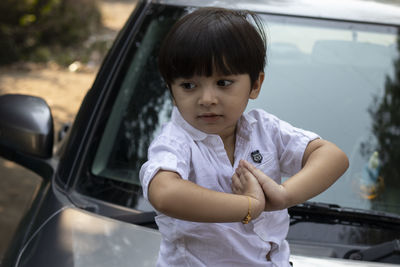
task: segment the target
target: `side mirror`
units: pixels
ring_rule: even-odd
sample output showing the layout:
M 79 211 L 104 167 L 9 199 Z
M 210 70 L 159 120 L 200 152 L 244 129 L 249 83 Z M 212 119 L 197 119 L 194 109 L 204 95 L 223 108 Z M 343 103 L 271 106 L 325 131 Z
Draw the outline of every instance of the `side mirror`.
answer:
M 52 155 L 54 134 L 52 114 L 48 105 L 42 98 L 25 95 L 10 94 L 0 96 L 0 154 L 7 158 L 8 154 L 17 154 L 22 156 L 26 155 L 31 157 L 45 159 L 51 158 Z

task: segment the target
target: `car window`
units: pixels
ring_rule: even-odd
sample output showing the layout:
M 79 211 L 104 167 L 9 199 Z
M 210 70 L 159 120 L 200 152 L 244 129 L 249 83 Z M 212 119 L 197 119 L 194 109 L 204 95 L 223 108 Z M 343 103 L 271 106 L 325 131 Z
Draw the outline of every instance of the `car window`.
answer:
M 298 127 L 317 132 L 321 137 L 333 142 L 346 152 L 350 160 L 350 168 L 340 180 L 328 190 L 314 199 L 320 202 L 336 204 L 347 207 L 378 210 L 399 213 L 400 193 L 394 185 L 400 179 L 397 166 L 392 164 L 400 159 L 386 148 L 396 141 L 383 136 L 379 129 L 386 126 L 386 131 L 399 131 L 399 125 L 388 122 L 387 115 L 390 109 L 397 109 L 394 105 L 387 107 L 383 99 L 393 99 L 388 88 L 391 81 L 395 81 L 394 62 L 399 56 L 397 41 L 397 27 L 383 26 L 280 16 L 263 15 L 268 37 L 268 62 L 265 70 L 266 78 L 259 98 L 249 103 L 248 109 L 261 108 Z M 136 53 L 128 60 L 128 66 L 119 87 L 115 89 L 118 93 L 110 113 L 90 168 L 94 180 L 90 184 L 96 183 L 96 179 L 103 179 L 109 183 L 117 183 L 106 193 L 100 193 L 94 196 L 119 204 L 140 209 L 150 209 L 149 205 L 140 200 L 139 205 L 129 197 L 122 201 L 116 200 L 123 197 L 120 193 L 132 187 L 136 190 L 127 192 L 139 199 L 141 194 L 138 174 L 141 166 L 146 160 L 148 146 L 164 122 L 168 121 L 172 108 L 171 98 L 158 72 L 157 63 L 157 54 L 161 40 L 172 24 L 185 10 L 178 8 L 169 8 L 159 13 L 150 14 L 151 21 L 143 31 L 145 36 L 136 46 Z M 89 185 L 85 183 L 87 193 L 92 195 Z M 109 190 L 103 185 L 99 190 Z M 115 198 L 108 198 L 111 193 Z
M 146 12 L 146 16 L 134 40 L 129 40 L 132 44 L 119 72 L 114 86 L 111 90 L 111 94 L 116 96 L 108 97 L 114 103 L 107 103 L 106 111 L 100 117 L 106 119 L 105 125 L 103 121 L 97 129 L 99 138 L 94 138 L 89 154 L 94 158 L 88 160 L 88 168 L 76 183 L 76 189 L 82 194 L 111 203 L 146 211 L 153 209 L 143 197 L 138 176 L 140 168 L 147 158 L 147 149 L 150 143 L 163 123 L 167 121 L 172 111 L 172 102 L 167 88 L 162 80 L 157 68 L 157 56 L 161 41 L 171 26 L 183 13 L 185 9 L 177 8 L 168 8 L 156 5 Z
M 337 204 L 346 207 L 380 210 L 399 213 L 400 193 L 395 185 L 399 179 L 395 157 L 399 152 L 391 153 L 384 147 L 393 145 L 397 139 L 384 140 L 390 144 L 382 144 L 382 131 L 394 128 L 398 131 L 399 124 L 393 124 L 389 121 L 385 122 L 387 129 L 382 129 L 378 122 L 383 120 L 392 111 L 392 123 L 400 118 L 393 113 L 398 108 L 393 104 L 399 102 L 393 99 L 392 105 L 383 107 L 385 98 L 392 99 L 391 93 L 387 91 L 388 81 L 395 81 L 394 64 L 399 55 L 397 44 L 397 31 L 395 27 L 293 18 L 265 16 L 269 38 L 268 65 L 266 69 L 266 78 L 259 98 L 249 104 L 249 108 L 262 108 L 272 113 L 298 127 L 317 132 L 321 137 L 333 142 L 343 149 L 350 159 L 350 168 L 341 179 L 328 190 L 314 199 L 314 201 Z M 375 161 L 375 166 L 370 166 L 372 161 Z
M 164 20 L 156 19 L 150 23 L 142 42 L 138 44 L 139 48 L 132 59 L 131 63 L 124 78 L 115 103 L 112 110 L 92 166 L 92 170 L 93 174 L 98 175 L 125 182 L 139 185 L 138 172 L 147 157 L 147 149 L 154 136 L 162 124 L 167 121 L 172 110 L 172 105 L 169 93 L 161 78 L 158 73 L 156 52 L 159 45 L 160 39 L 165 34 Z

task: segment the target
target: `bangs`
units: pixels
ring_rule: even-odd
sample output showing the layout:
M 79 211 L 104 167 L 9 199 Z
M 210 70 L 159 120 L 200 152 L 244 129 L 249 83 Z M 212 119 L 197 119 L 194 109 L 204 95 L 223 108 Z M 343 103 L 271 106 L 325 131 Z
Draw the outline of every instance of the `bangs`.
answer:
M 240 68 L 241 64 L 239 64 L 241 57 L 241 51 L 233 49 L 230 45 L 232 40 L 227 36 L 222 35 L 216 30 L 206 32 L 198 32 L 194 34 L 184 36 L 186 40 L 180 40 L 179 44 L 186 44 L 184 45 L 175 45 L 170 50 L 169 64 L 171 72 L 168 76 L 173 80 L 180 77 L 187 78 L 195 75 L 202 76 L 210 76 L 215 72 L 223 75 L 238 74 L 245 72 L 245 68 Z
M 164 41 L 160 51 L 159 64 L 160 70 L 166 82 L 170 85 L 176 78 L 189 78 L 196 75 L 201 76 L 210 76 L 214 73 L 221 75 L 243 74 L 248 73 L 252 82 L 261 70 L 263 71 L 265 64 L 265 42 L 253 25 L 247 21 L 246 15 L 241 14 L 237 11 L 222 11 L 219 9 L 208 9 L 206 13 L 205 10 L 198 10 L 197 13 L 203 12 L 205 14 L 200 15 L 195 12 L 186 16 L 175 24 L 173 28 Z

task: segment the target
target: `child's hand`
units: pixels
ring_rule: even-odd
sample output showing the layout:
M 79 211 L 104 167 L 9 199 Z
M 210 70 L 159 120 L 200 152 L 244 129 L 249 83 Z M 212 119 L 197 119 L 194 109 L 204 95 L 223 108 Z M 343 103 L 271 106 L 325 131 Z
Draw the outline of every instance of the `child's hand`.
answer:
M 272 179 L 261 171 L 245 160 L 241 160 L 238 168 L 240 172 L 243 176 L 248 177 L 252 176 L 256 178 L 260 184 L 265 195 L 265 210 L 267 211 L 278 210 L 282 209 L 287 208 L 288 198 L 288 193 L 284 186 L 278 184 Z M 240 180 L 235 182 L 235 184 L 238 184 L 238 182 L 242 182 L 244 180 Z M 240 185 L 236 185 L 234 188 L 240 188 Z
M 265 208 L 265 196 L 260 184 L 256 178 L 246 169 L 242 167 L 238 167 L 235 173 L 232 178 L 232 190 L 235 194 L 239 194 L 247 196 L 252 198 L 251 213 L 253 219 L 257 218 Z

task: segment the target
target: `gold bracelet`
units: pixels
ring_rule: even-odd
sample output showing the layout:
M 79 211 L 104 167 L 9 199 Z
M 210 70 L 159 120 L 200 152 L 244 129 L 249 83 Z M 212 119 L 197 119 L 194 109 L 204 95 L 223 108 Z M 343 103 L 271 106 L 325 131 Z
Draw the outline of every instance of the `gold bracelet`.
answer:
M 243 224 L 248 224 L 251 220 L 252 219 L 251 214 L 251 201 L 250 197 L 247 196 L 248 200 L 248 212 L 246 216 L 242 221 Z

